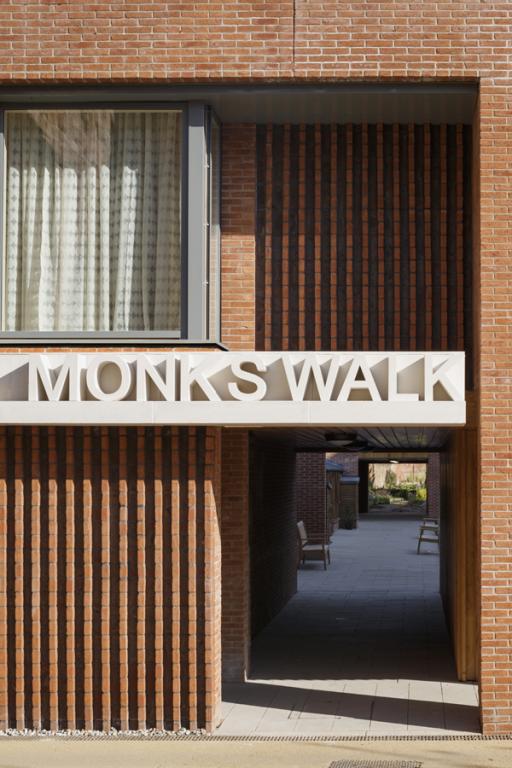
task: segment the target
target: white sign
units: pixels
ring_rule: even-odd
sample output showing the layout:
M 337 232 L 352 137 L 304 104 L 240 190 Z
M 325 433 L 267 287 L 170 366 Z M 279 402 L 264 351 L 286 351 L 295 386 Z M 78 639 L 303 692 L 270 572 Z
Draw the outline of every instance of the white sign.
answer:
M 307 425 L 463 425 L 465 420 L 464 352 L 350 353 L 326 352 L 260 352 L 106 353 L 0 354 L 0 423 L 45 424 L 188 424 L 296 426 Z

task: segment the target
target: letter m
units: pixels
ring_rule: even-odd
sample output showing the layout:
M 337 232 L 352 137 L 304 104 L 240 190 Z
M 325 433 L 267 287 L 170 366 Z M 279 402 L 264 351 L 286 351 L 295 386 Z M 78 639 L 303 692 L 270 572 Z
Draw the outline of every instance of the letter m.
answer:
M 68 386 L 68 401 L 80 401 L 79 355 L 65 355 L 62 365 L 51 368 L 49 358 L 43 355 L 30 355 L 28 366 L 28 401 L 38 401 L 46 399 L 50 401 L 61 401 L 67 382 Z

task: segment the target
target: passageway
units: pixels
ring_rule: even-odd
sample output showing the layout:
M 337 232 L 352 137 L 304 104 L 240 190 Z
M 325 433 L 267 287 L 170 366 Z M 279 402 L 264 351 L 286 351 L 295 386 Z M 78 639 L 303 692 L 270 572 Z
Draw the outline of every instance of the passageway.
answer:
M 224 685 L 223 696 L 223 720 L 217 733 L 291 736 L 398 735 L 469 733 L 479 732 L 477 690 L 474 684 L 458 682 L 439 593 L 439 555 L 434 545 L 426 545 L 423 554 L 415 554 L 420 515 L 371 513 L 361 519 L 357 531 L 338 530 L 333 536 L 331 548 L 332 566 L 325 572 L 320 563 L 310 562 L 299 570 L 299 590 L 280 614 L 263 630 L 253 643 L 251 678 L 245 683 Z

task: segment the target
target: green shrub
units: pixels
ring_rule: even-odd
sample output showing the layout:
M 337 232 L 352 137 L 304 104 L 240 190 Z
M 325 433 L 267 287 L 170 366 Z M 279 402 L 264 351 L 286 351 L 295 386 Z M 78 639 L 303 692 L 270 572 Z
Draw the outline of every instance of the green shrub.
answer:
M 389 495 L 379 494 L 375 494 L 374 497 L 374 504 L 381 505 L 386 505 L 391 503 L 391 498 Z
M 416 497 L 418 501 L 426 501 L 427 497 L 427 490 L 425 487 L 421 487 L 419 488 L 418 488 L 416 493 Z

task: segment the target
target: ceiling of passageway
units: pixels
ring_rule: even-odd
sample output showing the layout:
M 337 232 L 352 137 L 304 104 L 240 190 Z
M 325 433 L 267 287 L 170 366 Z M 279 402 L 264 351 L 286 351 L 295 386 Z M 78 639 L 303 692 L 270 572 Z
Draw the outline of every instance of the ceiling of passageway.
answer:
M 369 451 L 373 452 L 380 451 L 386 452 L 395 451 L 420 451 L 427 452 L 439 450 L 444 446 L 450 434 L 451 430 L 447 428 L 423 427 L 392 427 L 352 428 L 344 427 L 339 430 L 353 433 L 359 439 L 367 441 Z M 293 444 L 297 451 L 318 451 L 331 452 L 339 450 L 327 442 L 326 435 L 335 431 L 332 426 L 328 428 L 306 429 L 299 428 L 287 429 L 263 429 L 255 430 L 254 434 L 261 438 Z

